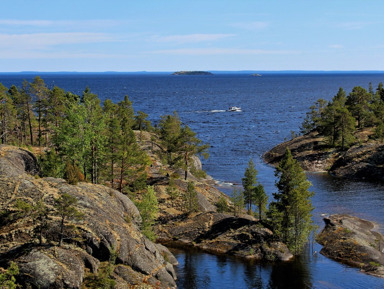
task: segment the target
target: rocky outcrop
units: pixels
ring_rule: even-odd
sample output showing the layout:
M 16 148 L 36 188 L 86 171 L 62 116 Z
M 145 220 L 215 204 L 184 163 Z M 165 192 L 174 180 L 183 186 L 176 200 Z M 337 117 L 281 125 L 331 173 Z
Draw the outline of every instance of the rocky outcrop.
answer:
M 38 175 L 39 169 L 36 158 L 32 153 L 26 150 L 20 148 L 16 148 L 12 146 L 4 145 L 0 145 L 0 175 L 6 175 L 10 177 L 15 176 L 21 175 L 25 173 L 32 175 Z
M 384 277 L 384 236 L 374 230 L 374 223 L 352 216 L 346 215 L 332 215 L 324 220 L 325 226 L 321 233 L 318 235 L 317 240 L 323 247 L 319 253 L 335 260 L 361 269 L 367 273 Z
M 287 147 L 291 150 L 293 157 L 299 161 L 304 170 L 312 172 L 328 172 L 332 175 L 343 178 L 373 181 L 384 181 L 384 145 L 379 142 L 365 138 L 361 144 L 355 144 L 345 151 L 335 148 L 331 148 L 325 144 L 324 137 L 320 136 L 316 131 L 293 139 L 277 146 L 264 154 L 264 160 L 273 165 L 277 165 L 281 159 Z
M 275 240 L 274 234 L 262 223 L 249 216 L 235 217 L 229 214 L 218 213 L 215 204 L 220 200 L 224 199 L 231 208 L 231 202 L 229 197 L 214 187 L 215 183 L 209 176 L 202 178 L 195 177 L 190 171 L 187 182 L 181 177 L 185 173 L 181 170 L 175 170 L 161 164 L 155 152 L 162 149 L 155 146 L 150 142 L 151 138 L 148 133 L 142 135 L 141 147 L 145 150 L 151 159 L 152 165 L 148 173 L 153 180 L 158 180 L 155 187 L 159 204 L 160 213 L 156 227 L 157 241 L 167 246 L 199 249 L 208 252 L 216 254 L 224 254 L 259 260 L 289 260 L 292 255 L 284 244 Z M 193 182 L 195 190 L 198 213 L 188 213 L 186 209 L 186 202 L 188 182 Z M 193 158 L 194 168 L 201 169 L 201 163 L 198 158 Z
M 275 261 L 278 260 L 287 261 L 293 257 L 286 245 L 275 240 L 273 233 L 260 222 L 256 221 L 250 217 L 235 217 L 227 214 L 211 212 L 197 214 L 193 216 L 183 215 L 165 220 L 157 228 L 158 240 L 162 243 L 169 246 L 198 248 L 204 251 L 216 254 L 225 254 L 250 259 Z
M 131 285 L 137 285 L 144 282 L 153 286 L 164 288 L 176 286 L 175 280 L 176 276 L 171 262 L 175 264 L 175 260 L 171 253 L 164 247 L 153 243 L 143 236 L 139 229 L 141 218 L 137 209 L 129 198 L 117 191 L 104 186 L 81 183 L 77 185 L 70 185 L 62 179 L 33 177 L 25 172 L 36 172 L 37 168 L 36 160 L 29 152 L 8 146 L 0 148 L 0 209 L 1 215 L 0 238 L 0 267 L 7 267 L 10 261 L 15 261 L 20 269 L 19 281 L 25 286 L 32 286 L 32 288 L 81 288 L 83 281 L 108 263 L 112 255 L 116 253 L 116 264 L 112 277 L 117 283 L 117 288 L 126 288 Z M 65 241 L 63 247 L 58 247 L 59 226 L 60 220 L 53 212 L 54 199 L 65 193 L 71 195 L 78 200 L 76 207 L 83 215 L 82 220 L 66 222 Z M 40 199 L 49 209 L 47 224 L 43 228 L 43 245 L 38 245 L 36 230 L 40 224 L 27 212 L 23 212 L 23 216 L 17 214 L 16 202 L 21 201 L 32 205 L 36 204 Z

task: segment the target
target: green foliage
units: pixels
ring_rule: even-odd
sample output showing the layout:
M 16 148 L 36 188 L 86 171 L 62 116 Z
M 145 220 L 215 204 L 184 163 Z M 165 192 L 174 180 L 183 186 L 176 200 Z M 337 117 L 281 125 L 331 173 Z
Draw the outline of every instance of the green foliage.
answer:
M 313 229 L 312 214 L 313 207 L 310 200 L 314 193 L 309 191 L 310 183 L 307 179 L 304 172 L 297 161 L 293 159 L 291 152 L 287 149 L 281 161 L 277 167 L 275 173 L 279 180 L 276 184 L 278 192 L 274 194 L 275 201 L 270 204 L 270 209 L 268 213 L 270 221 L 275 233 L 283 242 L 287 244 L 288 248 L 296 255 L 300 254 L 304 245 L 307 241 Z
M 254 188 L 254 200 L 255 204 L 258 208 L 259 218 L 259 220 L 262 220 L 262 217 L 265 212 L 266 212 L 267 208 L 268 201 L 268 197 L 265 192 L 264 187 L 260 184 Z
M 367 91 L 367 90 L 359 86 L 357 86 L 352 89 L 351 93 L 347 96 L 346 104 L 353 117 L 357 120 L 357 124 L 358 128 L 360 128 L 365 127 L 370 116 L 370 111 L 369 104 L 371 96 Z
M 190 213 L 197 212 L 199 209 L 197 194 L 195 187 L 193 182 L 188 182 L 187 186 L 187 190 L 184 195 L 184 207 L 186 211 L 186 212 Z
M 216 204 L 215 204 L 217 208 L 217 212 L 221 213 L 226 212 L 230 211 L 229 210 L 228 204 L 226 199 L 222 196 L 221 196 Z
M 87 288 L 110 289 L 111 289 L 115 288 L 116 284 L 116 282 L 113 278 L 113 273 L 115 266 L 116 262 L 117 254 L 116 250 L 112 248 L 111 250 L 110 248 L 110 256 L 109 261 L 101 265 L 98 271 L 97 275 L 90 276 L 86 278 L 84 284 L 85 284 Z
M 255 195 L 257 183 L 257 173 L 258 173 L 256 169 L 252 159 L 250 159 L 250 160 L 244 174 L 244 178 L 242 178 L 242 183 L 244 191 L 243 193 L 245 202 L 247 205 L 248 214 L 252 214 L 252 204 L 254 204 L 255 200 Z
M 63 193 L 60 197 L 55 199 L 54 201 L 55 215 L 59 216 L 60 218 L 60 233 L 59 246 L 61 246 L 64 237 L 64 233 L 65 221 L 69 219 L 73 219 L 80 220 L 83 218 L 84 214 L 80 212 L 76 209 L 77 199 L 67 193 Z
M 319 99 L 310 107 L 310 111 L 306 113 L 306 117 L 303 122 L 300 131 L 304 134 L 308 133 L 313 130 L 317 129 L 322 118 L 322 115 L 325 107 L 327 103 L 327 101 L 323 99 Z
M 5 289 L 12 289 L 21 288 L 21 286 L 16 283 L 16 278 L 15 278 L 19 273 L 19 269 L 16 263 L 14 262 L 10 262 L 10 264 L 7 270 L 1 270 L 1 267 L 0 270 L 0 288 Z
M 69 184 L 76 185 L 79 181 L 83 181 L 84 179 L 84 175 L 83 175 L 78 167 L 70 162 L 71 161 L 67 161 L 65 165 L 64 172 L 64 179 L 66 179 Z
M 207 151 L 210 145 L 206 144 L 202 144 L 202 141 L 196 137 L 196 133 L 191 130 L 187 125 L 182 125 L 180 120 L 176 112 L 172 115 L 162 116 L 159 125 L 160 140 L 166 151 L 168 164 L 178 167 L 181 167 L 184 171 L 184 179 L 187 180 L 188 176 L 188 169 L 193 166 L 190 165 L 193 155 L 200 155 L 205 158 L 209 157 Z
M 175 200 L 180 194 L 180 193 L 175 184 L 174 178 L 171 177 L 169 181 L 169 183 L 167 187 L 166 186 L 166 191 L 169 196 L 170 196 L 171 200 Z
M 44 177 L 55 177 L 59 178 L 64 177 L 64 169 L 62 161 L 60 157 L 55 151 L 53 148 L 43 155 L 39 160 L 39 164 L 41 169 L 41 175 Z M 74 176 L 77 175 L 73 172 L 74 168 L 72 167 L 70 168 L 66 166 L 65 168 L 66 174 L 67 172 L 67 177 L 71 178 L 71 182 L 75 182 L 76 177 Z M 72 172 L 74 175 L 72 177 Z
M 346 102 L 345 93 L 341 88 L 338 93 L 328 105 L 325 109 L 323 114 L 323 118 L 321 123 L 322 127 L 322 133 L 328 137 L 329 143 L 333 146 L 340 145 L 342 149 L 346 148 L 354 141 L 355 123 L 356 121 L 347 107 Z
M 242 212 L 244 208 L 245 201 L 244 198 L 244 194 L 242 191 L 235 189 L 234 189 L 231 196 L 231 200 L 233 204 L 233 212 L 235 216 L 239 216 Z
M 203 170 L 197 169 L 193 166 L 190 170 L 193 176 L 194 176 L 199 179 L 203 179 L 207 177 L 207 173 Z
M 156 194 L 152 186 L 148 186 L 146 192 L 143 193 L 141 202 L 138 203 L 137 206 L 140 212 L 142 219 L 142 231 L 145 236 L 149 239 L 153 241 L 157 238 L 153 230 L 153 226 L 157 217 L 159 209 Z

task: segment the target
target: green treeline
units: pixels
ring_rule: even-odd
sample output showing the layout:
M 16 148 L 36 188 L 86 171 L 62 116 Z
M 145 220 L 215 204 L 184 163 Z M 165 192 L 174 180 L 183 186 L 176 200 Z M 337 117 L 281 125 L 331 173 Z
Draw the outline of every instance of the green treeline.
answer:
M 161 146 L 160 157 L 171 166 L 181 168 L 185 171 L 184 178 L 187 179 L 189 170 L 193 169 L 192 157 L 197 154 L 207 156 L 208 145 L 203 144 L 189 127 L 181 122 L 177 114 L 162 116 L 157 129 L 152 126 L 147 114 L 140 111 L 135 114 L 131 102 L 127 95 L 119 103 L 113 103 L 109 98 L 102 103 L 96 94 L 92 93 L 87 87 L 80 96 L 56 86 L 50 90 L 38 75 L 31 83 L 24 81 L 21 87 L 12 86 L 8 89 L 0 83 L 0 143 L 34 147 L 34 152 L 40 153 L 42 176 L 63 177 L 73 184 L 79 181 L 106 184 L 124 193 L 146 189 L 147 169 L 150 165 L 150 160 L 148 156 L 140 147 L 143 131 L 150 132 L 151 140 Z
M 310 108 L 302 125 L 301 130 L 304 134 L 314 130 L 325 136 L 328 144 L 333 147 L 339 147 L 344 150 L 357 141 L 356 136 L 356 132 L 366 129 L 371 131 L 371 136 L 375 139 L 384 140 L 384 91 L 383 84 L 379 83 L 378 88 L 374 91 L 370 82 L 369 91 L 359 86 L 354 87 L 351 92 L 347 95 L 343 88 L 340 88 L 336 95 L 328 102 L 323 99 L 317 100 Z

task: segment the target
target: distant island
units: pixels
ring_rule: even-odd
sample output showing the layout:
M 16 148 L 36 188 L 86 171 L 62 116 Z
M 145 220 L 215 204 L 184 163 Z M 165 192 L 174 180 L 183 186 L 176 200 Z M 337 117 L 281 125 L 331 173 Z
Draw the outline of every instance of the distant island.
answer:
M 213 75 L 213 73 L 205 71 L 179 71 L 172 73 L 172 75 Z

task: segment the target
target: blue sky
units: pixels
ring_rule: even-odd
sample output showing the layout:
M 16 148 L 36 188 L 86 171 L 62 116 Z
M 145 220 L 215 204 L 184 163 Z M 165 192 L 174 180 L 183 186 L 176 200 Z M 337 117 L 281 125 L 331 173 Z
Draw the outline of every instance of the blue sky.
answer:
M 2 2 L 2 12 L 0 16 L 0 72 L 29 71 L 159 71 L 195 70 L 384 70 L 384 16 L 384 1 L 378 0 L 278 0 L 188 0 L 55 0 L 7 0 Z

